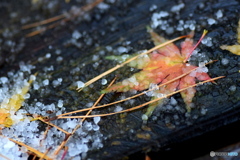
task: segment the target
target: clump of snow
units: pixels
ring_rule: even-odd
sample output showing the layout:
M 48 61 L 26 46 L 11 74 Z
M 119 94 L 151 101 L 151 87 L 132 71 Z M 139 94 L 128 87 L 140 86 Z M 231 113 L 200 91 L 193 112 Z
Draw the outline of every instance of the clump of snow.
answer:
M 227 66 L 229 64 L 229 60 L 226 58 L 222 58 L 221 63 L 223 64 L 221 65 Z
M 63 59 L 63 57 L 59 56 L 58 56 L 56 60 L 57 62 L 61 62 Z
M 170 26 L 170 24 L 166 18 L 167 17 L 170 15 L 168 12 L 164 11 L 160 11 L 159 13 L 157 12 L 153 13 L 151 20 L 152 20 L 151 24 L 151 28 L 153 28 L 154 29 L 158 27 L 162 30 L 166 31 L 167 34 L 171 34 L 174 33 L 175 28 L 178 31 L 183 31 L 185 29 L 195 30 L 196 26 L 196 21 L 192 20 L 188 20 L 184 21 L 185 20 L 179 20 L 176 24 L 175 22 L 175 26 Z M 178 13 L 185 5 L 182 3 L 178 5 L 172 7 L 172 12 L 176 12 Z
M 27 151 L 23 149 L 21 150 L 19 150 L 19 146 L 5 137 L 0 137 L 0 154 L 10 159 L 26 160 L 28 159 L 26 155 L 27 155 Z M 4 159 L 3 157 L 2 159 Z
M 145 114 L 142 115 L 142 120 L 145 121 L 149 120 L 148 119 L 148 116 Z
M 229 90 L 233 92 L 235 92 L 237 87 L 234 85 L 233 85 L 229 87 Z
M 212 45 L 212 38 L 210 37 L 206 37 L 200 42 L 203 44 L 209 47 L 213 46 Z
M 125 47 L 121 46 L 117 48 L 117 50 L 119 54 L 126 53 L 128 52 L 128 49 Z
M 56 55 L 60 55 L 61 54 L 61 50 L 60 49 L 56 49 L 55 53 Z
M 106 79 L 102 79 L 101 83 L 102 85 L 106 85 L 107 84 L 107 80 Z
M 199 67 L 195 70 L 190 73 L 189 76 L 195 77 L 197 73 L 202 73 L 203 72 L 207 73 L 208 72 L 208 68 L 204 65 L 205 63 L 204 62 L 200 62 L 199 65 Z
M 111 46 L 106 46 L 106 50 L 109 52 L 111 52 L 113 50 Z
M 109 9 L 110 6 L 107 4 L 103 2 L 99 4 L 98 5 L 97 7 L 102 10 L 106 10 Z
M 114 110 L 114 112 L 119 112 L 123 110 L 124 109 L 120 106 L 118 104 Z
M 160 24 L 162 26 L 168 22 L 166 20 L 162 20 L 163 17 L 165 17 L 169 16 L 169 13 L 164 11 L 160 11 L 159 13 L 153 13 L 152 18 L 151 17 L 152 22 L 151 27 L 153 28 L 157 28 Z
M 59 99 L 61 100 L 58 100 L 58 102 L 57 106 L 60 108 L 64 107 L 63 106 L 63 100 Z
M 101 118 L 102 117 L 94 117 L 93 119 L 95 124 L 98 124 Z
M 150 13 L 151 12 L 157 9 L 157 5 L 153 4 L 149 9 Z
M 47 53 L 45 56 L 45 58 L 49 59 L 51 57 L 51 53 Z
M 49 81 L 50 80 L 46 79 L 42 82 L 44 86 L 45 86 L 49 85 Z
M 183 3 L 179 3 L 181 4 L 176 5 L 171 8 L 171 12 L 178 12 L 185 7 L 185 4 Z
M 206 114 L 208 110 L 204 108 L 201 109 L 201 114 L 203 115 L 207 115 Z
M 222 10 L 218 10 L 215 14 L 217 19 L 219 19 L 223 17 L 223 15 Z
M 79 88 L 83 88 L 85 85 L 86 84 L 81 81 L 77 81 L 76 84 L 77 82 L 77 87 Z
M 170 99 L 170 103 L 171 105 L 176 106 L 177 104 L 177 102 L 175 98 L 171 97 Z
M 91 107 L 92 107 L 94 103 L 92 102 L 90 102 L 86 104 L 86 107 L 90 108 Z
M 92 61 L 93 60 L 94 61 L 98 61 L 99 60 L 99 56 L 97 55 L 93 55 Z
M 52 86 L 56 88 L 57 86 L 61 85 L 62 81 L 62 78 L 57 78 L 59 79 L 55 80 L 51 83 L 54 85 Z
M 82 35 L 79 31 L 75 30 L 74 31 L 72 34 L 72 38 L 77 39 L 81 38 L 82 36 Z
M 3 84 L 7 83 L 8 82 L 8 78 L 6 77 L 1 77 L 0 79 L 0 83 Z
M 188 21 L 180 20 L 179 21 L 178 25 L 177 23 L 177 28 L 175 28 L 179 31 L 183 31 L 185 29 L 195 30 L 196 21 L 192 20 L 186 20 Z
M 217 21 L 216 20 L 212 18 L 208 18 L 207 21 L 209 25 L 212 25 L 217 23 Z

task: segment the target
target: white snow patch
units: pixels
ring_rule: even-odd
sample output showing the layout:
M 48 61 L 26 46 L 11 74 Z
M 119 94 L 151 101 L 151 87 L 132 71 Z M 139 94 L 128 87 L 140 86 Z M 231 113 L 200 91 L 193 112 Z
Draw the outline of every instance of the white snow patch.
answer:
M 58 100 L 58 102 L 57 106 L 60 108 L 64 107 L 63 106 L 63 100 L 59 99 L 61 100 Z
M 77 82 L 77 87 L 79 88 L 83 88 L 85 85 L 86 84 L 81 81 L 77 81 L 76 84 Z
M 46 79 L 42 82 L 44 86 L 45 86 L 49 85 L 49 81 L 50 80 Z
M 72 38 L 77 39 L 81 38 L 82 36 L 83 35 L 79 32 L 80 31 L 74 30 L 72 34 Z
M 45 58 L 49 59 L 51 57 L 51 53 L 47 53 L 45 56 Z
M 229 64 L 229 60 L 226 58 L 222 58 L 221 63 L 223 64 L 221 65 L 227 66 Z
M 183 3 L 179 3 L 181 4 L 176 5 L 171 8 L 171 12 L 178 12 L 185 7 L 185 4 Z
M 99 120 L 100 122 L 101 117 L 94 117 L 93 119 L 95 124 L 98 124 Z
M 221 10 L 218 10 L 215 14 L 217 19 L 219 19 L 223 17 L 223 14 Z
M 115 107 L 114 112 L 119 112 L 123 110 L 124 109 L 120 106 L 116 106 L 116 109 Z
M 214 19 L 212 18 L 208 18 L 210 19 L 207 19 L 208 24 L 211 25 L 216 24 L 218 22 Z

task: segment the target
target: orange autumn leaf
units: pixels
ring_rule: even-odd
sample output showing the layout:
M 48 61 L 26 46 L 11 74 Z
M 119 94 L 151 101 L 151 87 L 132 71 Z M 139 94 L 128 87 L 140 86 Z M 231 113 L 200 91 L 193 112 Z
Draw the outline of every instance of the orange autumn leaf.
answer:
M 156 87 L 158 84 L 167 82 L 195 68 L 197 69 L 184 77 L 163 86 L 152 92 L 152 99 L 156 99 L 160 96 L 166 95 L 173 92 L 186 87 L 196 84 L 196 80 L 201 81 L 211 79 L 207 73 L 207 68 L 203 65 L 198 68 L 197 67 L 188 63 L 187 62 L 196 46 L 191 38 L 186 38 L 184 42 L 181 43 L 181 50 L 175 44 L 171 43 L 161 48 L 154 51 L 147 55 L 141 56 L 127 65 L 141 70 L 129 78 L 125 79 L 121 82 L 119 82 L 104 90 L 102 92 L 106 93 L 114 91 L 119 92 L 124 92 L 128 91 L 133 90 L 141 91 L 149 88 Z M 191 107 L 192 100 L 195 94 L 196 90 L 195 88 L 190 88 L 181 92 L 180 92 L 183 99 L 186 105 L 187 110 L 190 111 Z M 158 35 L 154 32 L 150 30 L 150 33 L 155 45 L 168 41 L 166 39 Z M 150 105 L 150 108 L 146 114 L 149 117 L 155 106 L 161 103 L 161 102 L 155 103 Z M 121 60 L 121 57 L 111 56 L 107 59 L 116 59 Z M 202 39 L 206 33 L 205 31 L 201 39 Z M 126 57 L 126 55 L 123 56 Z

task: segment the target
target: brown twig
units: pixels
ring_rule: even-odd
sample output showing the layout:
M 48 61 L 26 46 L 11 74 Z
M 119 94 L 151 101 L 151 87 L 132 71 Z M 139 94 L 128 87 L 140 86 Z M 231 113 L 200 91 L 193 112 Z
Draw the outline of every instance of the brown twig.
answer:
M 45 154 L 41 152 L 23 143 L 10 138 L 8 138 L 9 140 L 21 146 L 23 146 L 27 148 L 27 149 L 35 154 L 39 157 L 43 157 L 43 158 L 48 160 L 52 160 L 52 158 L 51 158 L 46 155 L 43 155 Z
M 12 160 L 7 157 L 1 154 L 0 153 L 0 157 L 2 157 L 7 160 Z
M 29 24 L 23 26 L 22 29 L 24 30 L 36 27 L 43 25 L 50 24 L 48 23 L 52 23 L 54 24 L 49 25 L 50 26 L 43 27 L 27 34 L 24 36 L 29 37 L 31 37 L 39 34 L 45 31 L 56 27 L 66 22 L 76 18 L 77 17 L 82 15 L 86 12 L 90 11 L 91 10 L 100 3 L 104 1 L 102 0 L 95 0 L 95 1 L 82 7 L 78 9 L 79 11 L 77 13 L 73 14 L 69 13 L 72 11 L 70 10 L 68 14 L 63 14 L 47 19 L 46 19 L 42 21 Z M 56 22 L 54 23 L 53 22 Z

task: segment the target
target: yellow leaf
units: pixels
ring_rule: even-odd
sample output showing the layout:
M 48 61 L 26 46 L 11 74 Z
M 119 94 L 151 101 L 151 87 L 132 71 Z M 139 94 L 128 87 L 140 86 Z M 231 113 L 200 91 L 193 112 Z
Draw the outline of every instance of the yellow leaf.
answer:
M 234 45 L 227 46 L 229 45 L 223 45 L 219 47 L 223 50 L 227 50 L 234 54 L 239 55 L 240 55 L 240 45 L 238 44 Z M 240 42 L 240 19 L 238 23 L 237 34 L 237 40 L 239 44 Z

